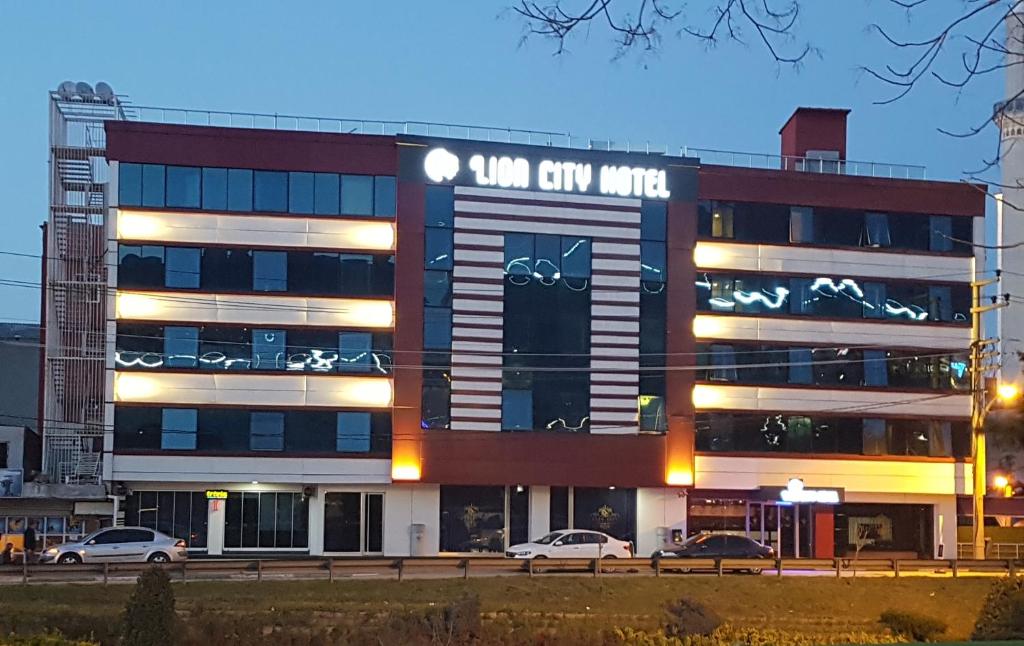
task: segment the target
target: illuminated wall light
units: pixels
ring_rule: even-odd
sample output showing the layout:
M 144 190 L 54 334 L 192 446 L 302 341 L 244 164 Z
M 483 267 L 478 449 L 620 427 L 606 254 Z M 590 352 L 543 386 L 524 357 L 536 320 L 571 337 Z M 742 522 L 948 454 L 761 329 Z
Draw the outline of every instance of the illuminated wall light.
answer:
M 342 233 L 347 234 L 351 239 L 354 247 L 364 249 L 387 250 L 394 250 L 395 238 L 395 226 L 389 222 L 378 222 L 374 223 L 345 224 Z
M 399 481 L 419 481 L 421 478 L 421 469 L 419 465 L 411 464 L 401 464 L 393 463 L 391 474 L 392 480 Z
M 376 378 L 353 378 L 348 380 L 339 387 L 338 397 L 347 405 L 382 408 L 392 405 L 392 385 L 390 379 Z
M 703 384 L 698 384 L 693 387 L 692 400 L 696 409 L 719 408 L 726 401 L 726 392 L 722 387 Z
M 161 304 L 157 299 L 149 295 L 141 294 L 118 292 L 116 296 L 116 317 L 130 319 L 150 318 L 157 314 L 161 311 Z
M 130 211 L 119 211 L 117 217 L 117 239 L 137 239 L 146 240 L 158 238 L 167 226 L 157 217 L 151 215 Z
M 688 486 L 694 484 L 693 472 L 688 468 L 675 468 L 669 470 L 666 476 L 666 484 L 669 486 Z
M 694 249 L 693 255 L 695 264 L 697 268 L 716 268 L 723 267 L 733 254 L 723 248 L 723 246 L 704 243 L 697 243 Z
M 157 382 L 153 378 L 140 375 L 119 373 L 115 374 L 114 393 L 116 401 L 145 401 L 151 398 L 159 392 L 159 387 Z
M 721 319 L 717 317 L 705 315 L 696 315 L 693 321 L 693 333 L 696 338 L 704 338 L 715 337 L 722 333 L 724 328 Z
M 394 323 L 394 304 L 389 301 L 366 301 L 353 304 L 347 313 L 346 319 L 353 325 L 380 328 L 392 327 Z

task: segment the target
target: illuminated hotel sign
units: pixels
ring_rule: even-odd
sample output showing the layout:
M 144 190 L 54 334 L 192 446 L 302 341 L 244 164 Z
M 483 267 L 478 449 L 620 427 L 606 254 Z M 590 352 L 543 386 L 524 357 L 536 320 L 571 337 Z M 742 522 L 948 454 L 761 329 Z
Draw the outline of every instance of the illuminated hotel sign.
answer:
M 805 488 L 803 480 L 798 478 L 790 479 L 786 488 L 781 490 L 779 496 L 779 500 L 786 503 L 795 504 L 807 503 L 828 504 L 840 504 L 840 494 L 839 490 L 833 489 L 809 489 Z
M 661 169 L 626 165 L 604 164 L 566 160 L 545 159 L 534 161 L 518 156 L 472 154 L 467 163 L 469 183 L 484 187 L 512 188 L 558 192 L 584 193 L 595 192 L 601 195 L 653 199 L 667 199 L 672 195 L 667 185 L 667 172 Z M 458 155 L 440 147 L 431 150 L 425 155 L 423 164 L 426 176 L 433 182 L 447 182 L 455 180 L 463 169 L 462 161 Z

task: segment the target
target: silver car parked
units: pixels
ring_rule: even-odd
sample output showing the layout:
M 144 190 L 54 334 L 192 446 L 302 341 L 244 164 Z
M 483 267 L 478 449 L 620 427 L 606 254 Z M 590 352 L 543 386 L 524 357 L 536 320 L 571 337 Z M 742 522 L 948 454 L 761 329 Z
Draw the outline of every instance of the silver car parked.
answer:
M 141 562 L 162 563 L 183 561 L 188 558 L 186 542 L 147 528 L 139 527 L 114 527 L 93 532 L 79 541 L 58 545 L 45 550 L 40 557 L 40 562 L 65 564 L 115 562 Z

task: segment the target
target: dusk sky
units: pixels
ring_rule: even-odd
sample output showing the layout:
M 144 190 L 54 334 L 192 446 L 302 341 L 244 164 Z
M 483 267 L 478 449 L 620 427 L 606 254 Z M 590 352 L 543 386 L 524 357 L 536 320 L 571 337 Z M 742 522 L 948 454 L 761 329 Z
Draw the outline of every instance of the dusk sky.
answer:
M 981 80 L 960 96 L 930 81 L 893 106 L 872 105 L 888 91 L 858 71 L 858 66 L 882 63 L 894 53 L 864 27 L 875 19 L 909 27 L 915 35 L 929 33 L 926 19 L 907 24 L 901 12 L 880 0 L 806 1 L 797 36 L 821 49 L 798 70 L 777 66 L 751 36 L 748 46 L 727 42 L 710 51 L 692 39 L 667 33 L 659 52 L 613 59 L 613 37 L 599 25 L 571 40 L 568 53 L 555 57 L 553 43 L 535 37 L 520 45 L 524 24 L 501 1 L 397 2 L 45 2 L 0 3 L 0 37 L 4 155 L 0 163 L 7 224 L 0 252 L 40 254 L 40 225 L 47 217 L 47 93 L 64 80 L 106 81 L 139 105 L 372 119 L 432 121 L 558 131 L 594 138 L 768 153 L 779 153 L 778 130 L 796 106 L 851 107 L 848 158 L 926 165 L 929 178 L 957 180 L 995 152 L 996 130 L 965 141 L 940 134 L 936 128 L 963 129 L 982 121 L 1002 92 L 1001 73 Z M 38 290 L 0 285 L 0 320 L 38 321 Z M 39 260 L 0 254 L 0 277 L 38 282 Z M 692 0 L 690 22 L 702 20 L 699 9 L 712 3 Z

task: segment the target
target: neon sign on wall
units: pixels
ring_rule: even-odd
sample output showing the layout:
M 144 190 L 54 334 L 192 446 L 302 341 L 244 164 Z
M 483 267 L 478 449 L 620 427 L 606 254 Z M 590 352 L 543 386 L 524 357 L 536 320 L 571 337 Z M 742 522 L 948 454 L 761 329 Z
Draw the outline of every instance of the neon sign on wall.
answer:
M 556 192 L 589 192 L 596 182 L 597 192 L 603 195 L 655 199 L 668 199 L 672 194 L 667 186 L 667 171 L 651 168 L 609 164 L 601 165 L 596 172 L 592 163 L 545 159 L 534 165 L 527 158 L 507 156 L 474 154 L 468 160 L 469 178 L 478 186 L 506 188 L 531 189 Z M 453 181 L 459 174 L 462 166 L 459 156 L 443 148 L 434 148 L 424 157 L 424 173 L 433 182 Z

